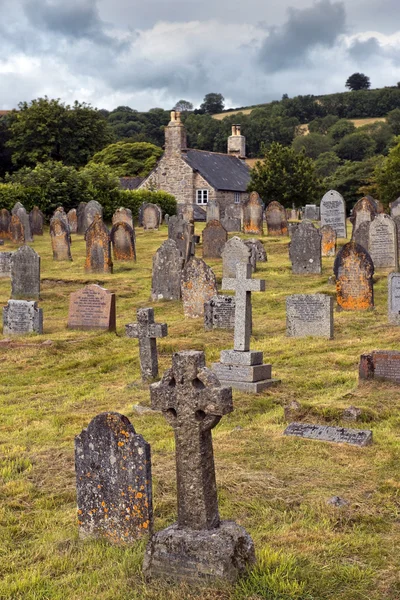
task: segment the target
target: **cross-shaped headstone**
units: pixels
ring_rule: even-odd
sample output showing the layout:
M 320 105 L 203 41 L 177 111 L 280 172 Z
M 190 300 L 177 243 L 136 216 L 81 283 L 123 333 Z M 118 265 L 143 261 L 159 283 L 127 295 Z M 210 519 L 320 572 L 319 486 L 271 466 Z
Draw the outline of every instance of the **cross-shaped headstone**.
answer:
M 126 325 L 126 335 L 131 338 L 139 338 L 139 349 L 141 372 L 143 381 L 156 378 L 158 374 L 158 359 L 157 355 L 156 338 L 166 337 L 168 333 L 167 324 L 154 323 L 154 308 L 137 309 L 137 323 L 134 323 Z
M 250 340 L 252 325 L 251 292 L 261 291 L 265 291 L 265 280 L 251 279 L 252 271 L 251 264 L 238 263 L 237 268 L 237 274 L 236 278 L 223 278 L 222 283 L 222 289 L 235 291 L 236 308 L 235 309 L 234 351 L 250 351 Z
M 218 528 L 219 518 L 211 429 L 216 426 L 222 417 L 233 410 L 231 388 L 221 386 L 217 378 L 205 365 L 204 351 L 182 351 L 173 355 L 172 368 L 165 373 L 161 381 L 150 386 L 152 408 L 162 411 L 169 424 L 173 427 L 175 436 L 176 456 L 178 512 L 178 527 L 196 530 Z

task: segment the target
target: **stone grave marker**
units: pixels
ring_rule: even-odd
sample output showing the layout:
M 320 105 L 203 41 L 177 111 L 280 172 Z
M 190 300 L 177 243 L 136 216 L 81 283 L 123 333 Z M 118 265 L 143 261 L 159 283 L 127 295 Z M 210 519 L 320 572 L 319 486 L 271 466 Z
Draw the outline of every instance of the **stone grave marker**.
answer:
M 337 235 L 335 230 L 329 225 L 325 225 L 320 228 L 321 240 L 321 253 L 322 257 L 331 257 L 336 255 L 336 247 Z
M 299 423 L 291 423 L 284 432 L 284 435 L 337 443 L 347 443 L 349 444 L 363 447 L 372 444 L 372 430 L 359 430 L 340 427 Z
M 24 207 L 20 207 L 16 212 L 16 216 L 18 216 L 23 226 L 24 230 L 24 236 L 25 242 L 31 242 L 33 241 L 33 237 L 30 226 L 29 220 L 29 216 Z
M 204 352 L 185 351 L 173 354 L 172 368 L 167 371 L 160 382 L 150 386 L 152 408 L 161 411 L 174 430 L 176 459 L 178 516 L 177 523 L 156 533 L 147 546 L 143 566 L 145 576 L 172 579 L 204 582 L 225 579 L 233 582 L 255 559 L 253 541 L 244 529 L 232 521 L 221 521 L 219 515 L 211 431 L 225 415 L 233 411 L 231 388 L 221 387 L 217 378 L 205 365 Z
M 388 312 L 389 322 L 396 325 L 400 325 L 400 272 L 394 272 L 389 274 L 388 279 Z
M 318 209 L 316 205 L 312 204 L 307 204 L 305 205 L 304 214 L 304 219 L 311 220 L 309 221 L 318 220 L 319 218 Z
M 68 217 L 64 210 L 65 209 L 61 206 L 60 206 L 54 211 L 52 219 L 53 218 L 58 219 L 64 223 L 66 231 L 68 232 L 68 235 L 71 243 L 71 238 L 70 234 L 71 234 Z
M 35 207 L 30 211 L 29 215 L 29 219 L 30 227 L 32 235 L 43 235 L 44 217 L 43 213 L 37 206 L 33 206 Z
M 288 229 L 286 213 L 284 207 L 280 203 L 276 201 L 271 201 L 268 205 L 265 211 L 265 216 L 268 230 L 268 234 L 274 236 L 286 236 L 288 233 Z
M 243 232 L 248 234 L 263 235 L 263 204 L 259 195 L 256 191 L 251 192 L 248 200 L 242 205 L 243 217 Z
M 369 251 L 369 232 L 371 221 L 366 221 L 362 222 L 354 232 L 352 240 L 357 244 L 361 246 L 367 251 Z
M 367 221 L 372 222 L 377 214 L 376 210 L 376 206 L 371 200 L 366 197 L 359 199 L 353 208 L 352 213 L 350 220 L 353 226 L 352 237 L 353 238 L 355 232 L 358 228 L 361 223 Z
M 158 249 L 153 257 L 151 297 L 153 301 L 164 300 L 179 300 L 181 297 L 181 278 L 184 260 L 174 240 L 168 238 Z
M 113 225 L 110 235 L 110 239 L 113 246 L 114 261 L 136 261 L 135 236 L 134 230 L 127 222 L 119 221 Z
M 239 217 L 235 217 L 227 216 L 226 215 L 220 219 L 221 223 L 228 233 L 229 232 L 240 232 L 241 230 L 241 220 Z
M 85 234 L 85 208 L 87 204 L 86 202 L 80 202 L 77 209 L 77 232 L 80 236 Z
M 392 218 L 399 217 L 400 215 L 400 198 L 399 196 L 392 204 L 391 202 L 390 209 L 391 213 L 390 213 Z
M 67 217 L 70 231 L 71 235 L 72 233 L 76 234 L 78 231 L 78 223 L 77 210 L 74 208 L 67 213 Z
M 159 215 L 159 222 L 161 225 L 162 219 L 162 211 L 161 209 L 158 205 L 150 203 L 144 202 L 140 205 L 138 215 L 138 223 L 140 227 L 143 227 L 143 214 L 146 207 L 150 204 L 151 206 L 155 206 L 158 211 Z
M 43 310 L 37 306 L 37 301 L 15 300 L 9 300 L 7 304 L 3 309 L 3 335 L 23 335 L 35 332 L 39 334 L 43 334 Z
M 94 221 L 95 217 L 98 216 L 102 219 L 103 213 L 103 209 L 100 203 L 95 200 L 91 200 L 91 201 L 87 203 L 84 207 L 83 212 L 83 232 L 85 235 L 88 228 L 89 228 Z
M 305 337 L 309 336 L 322 337 L 333 339 L 333 298 L 324 294 L 297 294 L 286 297 L 286 313 L 287 337 Z
M 0 252 L 0 278 L 7 278 L 11 277 L 11 257 L 13 253 L 14 252 Z
M 380 351 L 374 351 L 369 354 L 364 354 L 360 356 L 359 371 L 359 379 L 373 379 L 377 378 L 383 380 L 392 382 L 400 385 L 400 351 L 382 350 Z
M 183 304 L 183 309 L 185 317 L 194 318 L 203 317 L 204 313 L 204 304 L 217 294 L 217 287 L 215 275 L 210 267 L 200 258 L 192 257 L 183 268 L 181 280 L 181 292 Z
M 338 238 L 347 238 L 346 221 L 346 205 L 343 197 L 338 191 L 330 190 L 322 198 L 320 206 L 320 214 L 321 228 L 327 225 L 331 226 L 336 232 Z
M 227 232 L 219 221 L 215 220 L 208 222 L 202 233 L 203 255 L 203 259 L 212 258 L 221 258 L 221 254 L 224 246 L 228 238 Z
M 126 334 L 128 338 L 135 338 L 139 340 L 139 352 L 141 373 L 143 382 L 154 379 L 158 377 L 158 357 L 157 350 L 156 339 L 168 336 L 168 329 L 167 324 L 154 323 L 154 308 L 137 309 L 137 323 L 132 323 L 125 326 Z
M 53 254 L 53 260 L 58 261 L 72 261 L 70 245 L 70 237 L 69 228 L 67 229 L 65 222 L 56 216 L 50 220 L 50 232 Z
M 143 226 L 144 230 L 154 230 L 158 229 L 161 223 L 160 214 L 160 210 L 158 206 L 149 202 L 144 208 L 143 213 Z
M 133 230 L 134 228 L 132 214 L 131 210 L 126 208 L 120 207 L 114 213 L 112 217 L 112 225 L 116 225 L 117 223 L 124 222 L 128 224 Z
M 255 267 L 254 256 L 250 247 L 243 242 L 238 236 L 234 236 L 226 243 L 221 254 L 223 263 L 223 278 L 232 278 L 236 277 L 236 270 L 237 264 L 241 263 L 244 264 L 251 263 L 254 271 Z
M 75 439 L 75 459 L 79 534 L 80 538 L 103 538 L 115 545 L 126 545 L 151 532 L 153 522 L 152 499 L 152 484 L 150 446 L 135 430 L 128 418 L 114 411 L 97 415 Z
M 219 203 L 215 200 L 210 200 L 207 205 L 206 210 L 206 220 L 207 222 L 214 221 L 220 221 L 220 210 Z
M 166 213 L 164 216 L 164 222 L 168 227 L 169 220 L 170 216 L 169 218 L 169 214 Z
M 194 223 L 194 206 L 193 204 L 189 204 L 185 202 L 186 203 L 178 204 L 177 208 L 178 212 L 178 213 L 183 219 L 190 223 Z M 199 207 L 197 207 L 201 210 L 204 210 Z
M 293 232 L 289 248 L 289 254 L 292 264 L 292 270 L 293 274 L 300 274 L 304 275 L 311 274 L 321 274 L 321 235 L 318 229 L 317 230 L 311 222 L 303 221 L 297 225 Z
M 397 269 L 398 265 L 397 229 L 394 221 L 389 215 L 382 213 L 377 215 L 370 224 L 369 231 L 369 239 L 368 250 L 374 265 L 375 269 L 380 268 L 393 268 Z
M 0 210 L 0 239 L 11 239 L 10 227 L 11 223 L 11 218 L 10 214 L 8 210 L 4 208 Z
M 204 327 L 205 331 L 210 331 L 214 329 L 234 329 L 235 317 L 235 308 L 236 304 L 235 297 L 230 295 L 216 295 L 204 304 Z
M 293 208 L 291 209 L 290 210 L 290 214 L 289 218 L 290 220 L 297 221 L 299 218 L 299 213 L 297 209 Z
M 70 329 L 95 330 L 97 329 L 109 331 L 115 331 L 116 327 L 116 315 L 115 294 L 103 288 L 96 284 L 92 284 L 70 294 L 68 321 L 67 327 Z
M 267 262 L 267 255 L 264 246 L 261 241 L 255 238 L 245 239 L 244 242 L 247 246 L 251 248 L 252 252 L 252 255 L 255 255 L 255 259 L 256 263 L 259 262 Z
M 33 249 L 26 245 L 22 245 L 17 251 L 13 253 L 10 260 L 11 264 L 11 297 L 14 299 L 39 299 L 40 291 L 40 257 Z
M 185 262 L 189 259 L 192 253 L 193 249 L 194 225 L 188 222 L 180 215 L 175 215 L 170 218 L 168 224 L 168 239 L 173 240 L 176 244 Z
M 20 208 L 24 208 L 24 207 L 22 203 L 18 201 L 19 202 L 16 202 L 11 211 L 12 216 L 13 215 L 17 214 L 17 212 Z
M 374 307 L 373 283 L 374 265 L 370 256 L 366 250 L 354 242 L 350 242 L 343 246 L 336 257 L 334 265 L 334 272 L 336 279 L 337 302 L 339 307 L 344 310 L 366 310 Z
M 12 215 L 10 223 L 10 237 L 13 242 L 19 244 L 25 244 L 25 231 L 24 226 L 19 216 L 15 214 L 16 215 Z
M 111 257 L 111 243 L 108 229 L 103 222 L 100 215 L 96 214 L 92 223 L 87 229 L 85 234 L 86 244 L 86 254 L 85 271 L 93 273 L 113 273 L 113 265 Z

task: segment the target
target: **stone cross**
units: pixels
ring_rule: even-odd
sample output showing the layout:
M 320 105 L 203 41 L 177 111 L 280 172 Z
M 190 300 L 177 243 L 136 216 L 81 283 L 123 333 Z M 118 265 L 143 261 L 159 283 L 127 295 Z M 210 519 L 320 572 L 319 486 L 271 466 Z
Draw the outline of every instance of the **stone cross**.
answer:
M 126 333 L 128 337 L 139 339 L 139 348 L 141 372 L 143 381 L 156 378 L 158 374 L 158 362 L 156 342 L 156 338 L 166 337 L 168 333 L 168 329 L 167 324 L 154 323 L 154 308 L 137 309 L 137 323 L 126 325 Z
M 231 413 L 233 409 L 231 388 L 221 386 L 218 379 L 209 369 L 205 368 L 205 357 L 202 351 L 182 351 L 173 355 L 172 368 L 165 373 L 161 381 L 150 386 L 152 408 L 161 411 L 174 430 L 176 449 L 177 487 L 178 507 L 178 528 L 196 530 L 207 530 L 216 528 L 220 525 L 211 432 L 225 414 Z
M 250 349 L 250 340 L 252 324 L 251 292 L 261 291 L 265 291 L 265 280 L 251 279 L 252 272 L 252 268 L 251 264 L 238 263 L 237 268 L 237 274 L 236 278 L 223 278 L 222 283 L 222 289 L 235 291 L 236 308 L 235 309 L 234 351 L 243 351 L 248 352 Z

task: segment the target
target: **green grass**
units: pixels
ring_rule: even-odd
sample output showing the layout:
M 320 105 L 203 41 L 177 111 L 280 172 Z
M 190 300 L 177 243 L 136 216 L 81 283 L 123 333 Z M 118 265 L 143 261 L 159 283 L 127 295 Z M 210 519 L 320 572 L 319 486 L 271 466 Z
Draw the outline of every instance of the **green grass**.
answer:
M 152 254 L 168 234 L 164 227 L 158 232 L 137 232 L 138 263 L 131 265 L 116 263 L 114 275 L 85 275 L 83 238 L 73 235 L 72 263 L 53 263 L 48 232 L 32 244 L 42 258 L 42 290 L 40 306 L 44 309 L 44 335 L 15 338 L 9 343 L 0 342 L 0 598 L 18 600 L 170 600 L 178 598 L 185 600 L 397 600 L 400 596 L 400 444 L 400 389 L 388 383 L 369 382 L 359 386 L 357 372 L 359 355 L 369 350 L 398 348 L 400 329 L 387 323 L 386 272 L 377 272 L 375 291 L 376 310 L 363 313 L 335 313 L 335 340 L 285 338 L 285 296 L 295 293 L 334 293 L 334 287 L 327 283 L 334 259 L 324 259 L 322 276 L 292 276 L 288 256 L 288 238 L 264 238 L 269 263 L 261 264 L 255 276 L 267 280 L 267 292 L 253 294 L 253 349 L 264 351 L 266 361 L 272 363 L 274 376 L 282 380 L 281 385 L 257 396 L 234 392 L 234 413 L 223 418 L 213 434 L 221 517 L 236 520 L 250 532 L 256 544 L 258 563 L 238 585 L 201 590 L 157 582 L 145 585 L 141 572 L 145 540 L 125 550 L 102 542 L 80 542 L 76 522 L 74 463 L 74 438 L 98 412 L 113 410 L 126 414 L 152 447 L 155 524 L 156 530 L 173 523 L 176 517 L 174 446 L 173 432 L 160 414 L 138 414 L 132 406 L 150 404 L 148 387 L 140 382 L 137 341 L 124 337 L 124 324 L 136 320 L 136 308 L 154 305 L 157 322 L 168 322 L 169 337 L 158 340 L 160 374 L 170 367 L 172 351 L 194 348 L 206 352 L 207 365 L 218 358 L 220 349 L 232 347 L 232 332 L 222 331 L 205 333 L 201 319 L 184 319 L 180 302 L 149 302 Z M 374 445 L 362 448 L 282 437 L 285 424 L 283 405 L 293 400 L 300 402 L 304 419 L 311 422 L 341 424 L 341 411 L 350 405 L 361 407 L 363 421 L 355 426 L 373 428 Z M 69 294 L 89 282 L 98 282 L 117 294 L 117 334 L 66 330 Z M 10 295 L 10 280 L 0 280 L 0 305 L 5 305 Z M 347 499 L 348 505 L 338 510 L 325 502 L 335 494 Z M 222 272 L 221 261 L 210 261 L 220 283 Z

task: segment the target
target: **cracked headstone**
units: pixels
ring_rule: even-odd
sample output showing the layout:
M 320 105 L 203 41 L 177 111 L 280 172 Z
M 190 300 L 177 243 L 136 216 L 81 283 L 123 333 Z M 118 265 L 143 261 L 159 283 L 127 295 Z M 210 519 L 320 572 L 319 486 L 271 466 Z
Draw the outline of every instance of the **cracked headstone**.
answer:
M 141 373 L 143 382 L 154 379 L 158 376 L 158 355 L 157 351 L 156 338 L 166 337 L 168 333 L 168 328 L 166 323 L 154 323 L 154 308 L 142 308 L 137 310 L 137 322 L 126 325 L 125 328 L 127 337 L 131 338 L 135 338 L 139 340 L 139 352 Z

